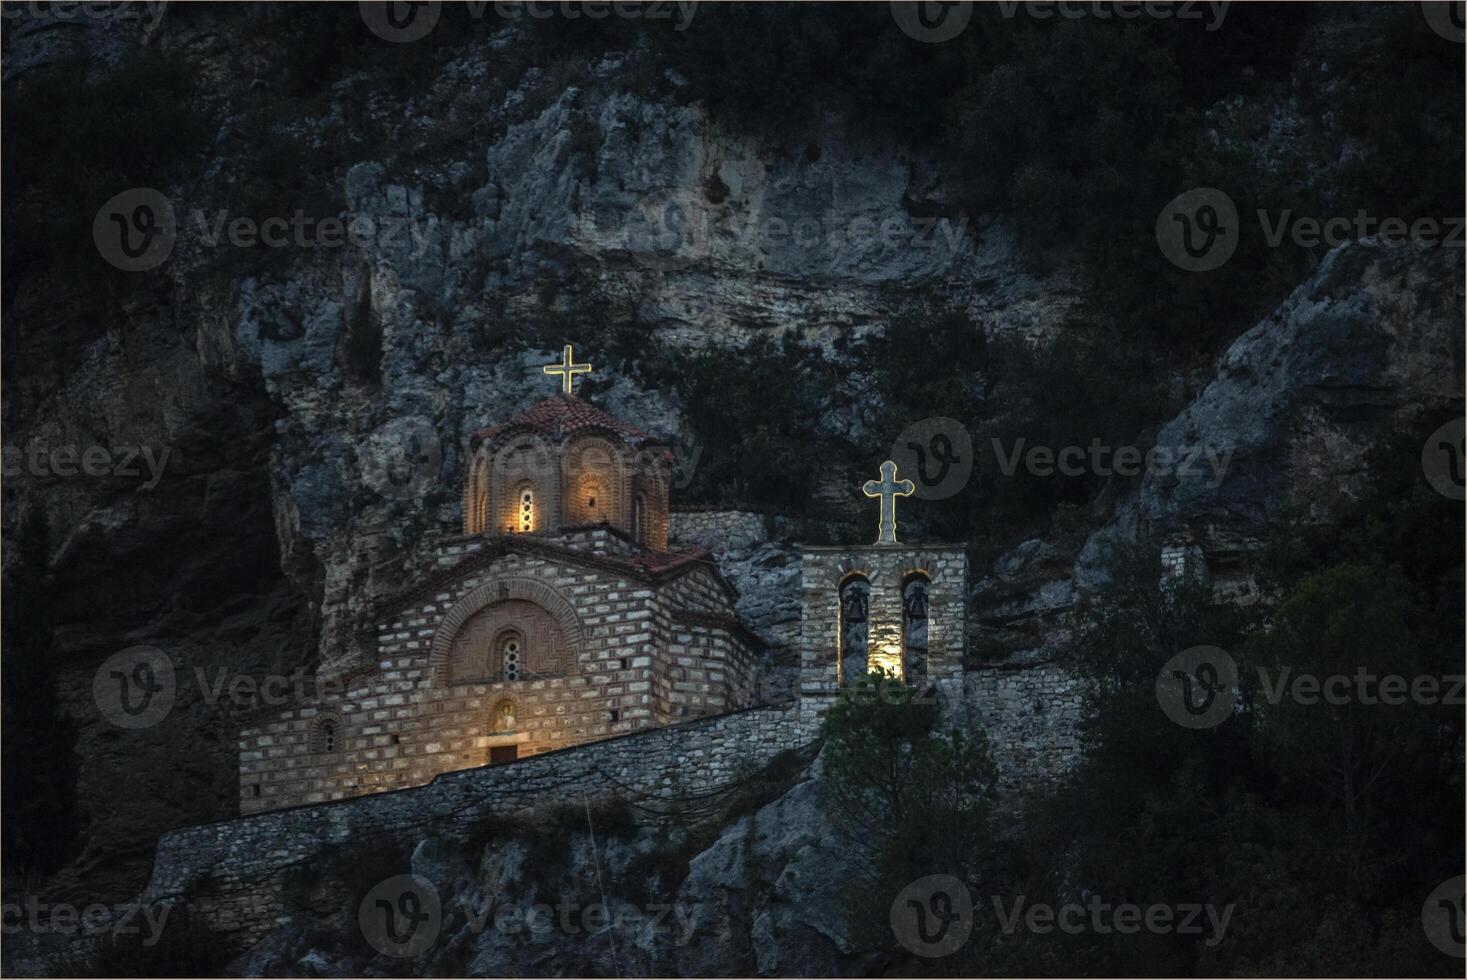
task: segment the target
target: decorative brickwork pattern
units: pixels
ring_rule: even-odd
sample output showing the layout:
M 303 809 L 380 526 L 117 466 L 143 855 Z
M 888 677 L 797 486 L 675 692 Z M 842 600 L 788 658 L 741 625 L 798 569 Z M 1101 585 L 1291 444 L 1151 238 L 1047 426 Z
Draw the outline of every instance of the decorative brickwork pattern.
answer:
M 670 457 L 658 440 L 573 397 L 562 396 L 545 400 L 504 425 L 491 427 L 477 434 L 471 448 L 464 481 L 463 528 L 465 535 L 486 534 L 557 533 L 562 527 L 603 523 L 622 531 L 649 549 L 667 549 L 668 491 L 664 473 Z
M 636 547 L 607 528 L 590 528 L 557 538 L 508 539 L 490 548 L 485 538 L 464 539 L 443 549 L 444 571 L 404 602 L 385 609 L 377 630 L 375 664 L 353 676 L 338 700 L 299 703 L 249 725 L 240 732 L 241 811 L 250 813 L 419 785 L 444 772 L 487 765 L 509 745 L 519 758 L 673 722 L 745 707 L 754 699 L 757 648 L 734 617 L 734 594 L 711 565 L 695 560 L 671 563 L 667 572 L 653 572 Z M 326 756 L 312 750 L 313 724 L 325 710 L 337 716 L 339 750 Z M 520 667 L 511 677 L 497 643 L 508 630 L 518 631 Z M 499 729 L 497 705 L 506 697 L 514 700 L 514 730 Z

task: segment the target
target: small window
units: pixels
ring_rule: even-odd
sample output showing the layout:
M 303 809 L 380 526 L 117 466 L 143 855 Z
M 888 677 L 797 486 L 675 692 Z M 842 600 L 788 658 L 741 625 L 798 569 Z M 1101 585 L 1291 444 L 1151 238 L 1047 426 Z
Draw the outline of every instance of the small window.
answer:
M 523 635 L 517 630 L 510 630 L 502 633 L 497 641 L 497 650 L 498 674 L 503 680 L 514 681 L 521 679 L 526 657 Z
M 871 587 L 868 580 L 863 575 L 853 575 L 846 578 L 839 587 L 838 604 L 839 623 L 837 639 L 839 645 L 838 670 L 838 682 L 843 686 L 851 685 L 865 677 L 870 669 L 868 617 Z
M 507 680 L 518 680 L 520 675 L 520 659 L 521 649 L 518 639 L 512 639 L 505 644 L 504 651 L 504 675 Z
M 252 784 L 247 787 L 249 797 L 257 799 L 261 797 L 261 788 L 259 784 Z
M 520 533 L 528 533 L 534 531 L 535 525 L 535 514 L 534 491 L 529 488 L 525 488 L 520 491 L 517 527 Z
M 310 749 L 316 753 L 329 754 L 338 752 L 340 737 L 340 724 L 338 718 L 331 716 L 319 718 L 312 732 Z
M 597 507 L 597 498 L 594 493 L 589 495 L 587 501 L 587 508 L 593 510 Z
M 609 718 L 610 722 L 615 723 L 620 720 L 620 713 L 619 709 L 611 709 L 609 712 Z
M 647 544 L 649 531 L 646 501 L 644 495 L 638 494 L 633 501 L 633 532 L 635 540 L 641 544 Z

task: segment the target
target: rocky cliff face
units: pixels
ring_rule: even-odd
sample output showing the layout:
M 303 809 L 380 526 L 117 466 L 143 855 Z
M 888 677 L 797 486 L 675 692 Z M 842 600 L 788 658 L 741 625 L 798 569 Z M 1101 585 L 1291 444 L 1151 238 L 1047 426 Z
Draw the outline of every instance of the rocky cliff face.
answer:
M 236 798 L 232 736 L 214 681 L 352 664 L 365 611 L 426 568 L 428 538 L 458 525 L 463 453 L 469 433 L 545 395 L 539 368 L 565 340 L 608 366 L 587 389 L 609 409 L 667 437 L 687 437 L 677 393 L 642 376 L 638 348 L 652 341 L 690 347 L 784 333 L 826 346 L 878 332 L 907 301 L 939 296 L 967 312 L 979 337 L 1045 342 L 1090 303 L 1073 266 L 1022 259 L 1005 224 L 953 208 L 943 172 L 920 151 L 866 140 L 857 121 L 834 118 L 796 143 L 727 129 L 700 107 L 628 92 L 629 54 L 529 71 L 505 84 L 498 69 L 515 31 L 428 68 L 409 97 L 385 85 L 363 103 L 358 90 L 384 80 L 353 76 L 300 101 L 270 131 L 344 158 L 329 190 L 358 236 L 349 244 L 246 250 L 230 242 L 231 209 L 248 165 L 228 152 L 261 93 L 278 95 L 277 59 L 242 21 L 209 11 L 149 25 L 45 24 L 7 37 L 7 83 L 79 54 L 95 77 L 147 47 L 210 81 L 195 93 L 217 130 L 206 166 L 160 184 L 178 219 L 177 241 L 163 266 L 127 279 L 109 316 L 95 323 L 76 308 L 81 284 L 41 270 L 7 289 L 6 446 L 145 447 L 169 454 L 156 482 L 117 473 L 85 479 L 27 465 L 6 480 L 6 543 L 24 512 L 44 507 L 55 531 L 50 563 L 60 690 L 80 728 L 82 851 L 56 885 L 60 894 L 129 897 L 142 883 L 160 830 L 231 816 Z M 974 631 L 1006 651 L 1042 659 L 1063 631 L 1063 618 L 1099 537 L 1142 524 L 1190 532 L 1223 551 L 1258 538 L 1276 500 L 1300 499 L 1326 517 L 1349 502 L 1359 453 L 1407 416 L 1460 402 L 1462 277 L 1455 252 L 1359 244 L 1339 248 L 1275 315 L 1238 338 L 1199 397 L 1155 436 L 1158 445 L 1215 447 L 1232 461 L 1218 486 L 1147 477 L 1135 493 L 1088 508 L 1079 532 L 1027 540 L 978 574 Z M 838 963 L 847 946 L 823 896 L 839 875 L 801 788 L 703 843 L 683 891 L 735 921 L 748 946 L 699 938 L 674 950 L 636 941 L 623 955 L 665 969 L 811 972 Z M 160 647 L 179 669 L 179 701 L 165 722 L 144 730 L 120 730 L 98 715 L 91 680 L 102 659 L 134 643 Z M 723 550 L 755 626 L 774 644 L 789 641 L 789 547 L 748 541 Z M 478 940 L 454 946 L 465 970 L 533 971 L 525 953 Z M 521 876 L 524 856 L 507 844 L 465 868 L 482 881 Z M 606 971 L 608 954 L 578 943 L 578 969 Z M 860 429 L 861 415 L 839 409 L 823 422 L 833 432 Z M 615 841 L 609 863 L 632 861 L 645 840 Z M 308 940 L 258 955 L 311 960 Z M 858 395 L 871 365 L 856 365 L 845 384 Z M 286 182 L 281 214 L 297 209 Z M 841 473 L 828 493 L 850 495 Z

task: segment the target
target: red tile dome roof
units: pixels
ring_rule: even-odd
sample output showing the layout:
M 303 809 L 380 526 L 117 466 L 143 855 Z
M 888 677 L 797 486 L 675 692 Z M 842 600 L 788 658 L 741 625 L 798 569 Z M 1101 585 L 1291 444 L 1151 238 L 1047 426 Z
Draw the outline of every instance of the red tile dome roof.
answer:
M 475 435 L 475 442 L 487 442 L 500 435 L 521 430 L 527 430 L 550 435 L 566 435 L 587 429 L 609 430 L 621 436 L 634 445 L 659 444 L 663 441 L 574 396 L 559 395 L 542 400 L 506 422 L 479 430 Z

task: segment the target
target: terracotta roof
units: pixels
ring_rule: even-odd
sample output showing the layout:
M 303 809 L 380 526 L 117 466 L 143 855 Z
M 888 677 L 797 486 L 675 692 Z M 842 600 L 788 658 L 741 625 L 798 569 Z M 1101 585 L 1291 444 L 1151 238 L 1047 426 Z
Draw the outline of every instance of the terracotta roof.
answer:
M 659 574 L 675 570 L 685 564 L 709 560 L 710 554 L 706 548 L 696 547 L 684 551 L 676 552 L 661 552 L 651 551 L 640 554 L 605 554 L 595 556 L 611 564 L 621 565 L 632 571 L 647 574 Z
M 482 429 L 474 434 L 477 441 L 488 441 L 499 435 L 515 430 L 526 429 L 547 434 L 567 434 L 586 429 L 603 429 L 615 432 L 634 444 L 661 443 L 659 439 L 574 396 L 559 395 L 542 400 L 506 422 Z
M 507 553 L 530 553 L 591 567 L 599 567 L 629 575 L 655 584 L 691 571 L 700 564 L 705 565 L 732 603 L 737 601 L 737 592 L 722 574 L 705 549 L 695 548 L 679 552 L 645 552 L 634 554 L 599 554 L 565 546 L 535 535 L 491 535 L 488 546 L 472 554 L 458 564 L 439 569 L 417 584 L 396 595 L 380 600 L 370 612 L 374 624 L 440 591 L 450 582 L 464 574 L 490 564 Z M 364 634 L 375 634 L 375 625 L 364 630 Z

